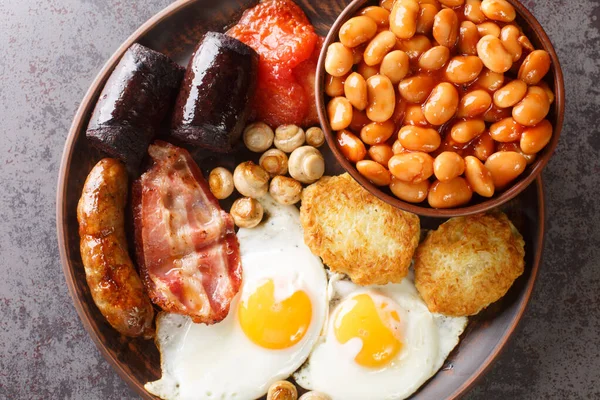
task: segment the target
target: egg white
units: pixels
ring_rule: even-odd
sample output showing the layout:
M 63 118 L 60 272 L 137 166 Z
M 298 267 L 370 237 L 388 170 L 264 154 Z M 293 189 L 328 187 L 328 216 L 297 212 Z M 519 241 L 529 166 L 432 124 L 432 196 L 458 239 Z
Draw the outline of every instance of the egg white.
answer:
M 446 358 L 459 341 L 459 337 L 465 329 L 468 319 L 464 317 L 454 318 L 430 313 L 414 286 L 412 273 L 399 284 L 361 287 L 342 279 L 341 275 L 335 274 L 329 280 L 330 313 L 322 336 L 305 365 L 294 374 L 294 379 L 303 388 L 322 392 L 328 395 L 334 400 L 373 400 L 404 399 L 412 394 L 441 368 Z M 354 338 L 342 345 L 336 339 L 333 324 L 334 317 L 340 309 L 340 303 L 361 293 L 371 294 L 376 302 L 382 295 L 392 300 L 401 320 L 402 348 L 392 361 L 382 368 L 367 368 L 359 365 L 353 360 L 362 347 L 361 338 Z
M 242 288 L 232 302 L 229 315 L 221 322 L 213 325 L 195 324 L 188 317 L 162 312 L 157 319 L 156 342 L 161 354 L 162 378 L 157 381 L 148 383 L 144 386 L 149 392 L 165 399 L 179 400 L 206 399 L 253 399 L 263 396 L 274 381 L 289 377 L 307 358 L 318 338 L 327 314 L 327 279 L 322 262 L 312 254 L 304 242 L 297 208 L 293 206 L 282 206 L 266 196 L 260 200 L 266 212 L 266 221 L 252 229 L 240 229 L 237 235 L 240 245 L 243 273 Z M 248 339 L 239 324 L 237 313 L 240 299 L 244 299 L 268 279 L 274 280 L 276 300 L 282 300 L 299 290 L 306 292 L 310 299 L 312 307 L 312 318 L 308 329 L 301 341 L 289 348 L 280 350 L 271 350 L 260 347 Z

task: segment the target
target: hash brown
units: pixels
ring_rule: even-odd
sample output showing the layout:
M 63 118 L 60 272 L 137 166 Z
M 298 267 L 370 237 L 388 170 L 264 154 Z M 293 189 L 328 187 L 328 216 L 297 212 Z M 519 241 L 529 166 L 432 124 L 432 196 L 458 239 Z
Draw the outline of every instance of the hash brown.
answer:
M 431 231 L 418 248 L 415 257 L 415 286 L 431 311 L 451 316 L 467 316 L 476 314 L 489 305 L 504 296 L 513 283 L 524 271 L 524 239 L 505 214 L 499 212 L 450 219 L 435 231 Z
M 313 253 L 321 257 L 333 272 L 346 273 L 352 281 L 360 285 L 380 285 L 400 282 L 407 274 L 414 253 L 418 245 L 420 233 L 420 221 L 416 215 L 400 210 L 380 200 L 359 185 L 348 173 L 339 176 L 325 177 L 303 190 L 300 219 L 304 232 L 304 240 Z

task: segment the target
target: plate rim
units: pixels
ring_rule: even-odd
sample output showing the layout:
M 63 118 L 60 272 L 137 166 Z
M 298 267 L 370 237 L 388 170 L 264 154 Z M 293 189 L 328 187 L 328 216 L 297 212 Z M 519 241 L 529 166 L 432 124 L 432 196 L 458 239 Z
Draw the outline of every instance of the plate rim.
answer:
M 108 78 L 108 74 L 116 65 L 126 50 L 142 36 L 173 14 L 188 6 L 202 0 L 176 0 L 143 23 L 116 49 L 97 74 L 85 94 L 76 112 L 66 138 L 59 168 L 56 199 L 56 225 L 59 253 L 63 273 L 73 305 L 84 328 L 103 357 L 119 375 L 121 379 L 141 397 L 150 400 L 155 398 L 148 393 L 141 384 L 134 380 L 121 366 L 119 361 L 110 353 L 90 322 L 92 317 L 83 307 L 75 289 L 75 280 L 72 266 L 68 257 L 66 232 L 64 228 L 66 224 L 66 201 L 67 179 L 73 153 L 78 134 L 92 105 L 92 100 Z M 537 276 L 541 265 L 544 248 L 546 216 L 545 209 L 545 193 L 542 177 L 540 176 L 534 180 L 538 197 L 537 217 L 539 221 L 538 228 L 538 235 L 534 239 L 539 250 L 534 256 L 530 279 L 531 283 L 527 285 L 522 301 L 511 323 L 500 340 L 471 377 L 452 393 L 445 400 L 459 399 L 467 393 L 485 376 L 499 356 L 506 348 L 507 343 L 512 337 L 530 303 L 532 294 L 537 282 Z

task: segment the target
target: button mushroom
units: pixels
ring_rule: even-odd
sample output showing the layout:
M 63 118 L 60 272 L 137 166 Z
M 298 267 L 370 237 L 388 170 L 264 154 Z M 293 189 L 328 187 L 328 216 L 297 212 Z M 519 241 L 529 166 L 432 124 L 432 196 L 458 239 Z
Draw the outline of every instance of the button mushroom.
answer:
M 261 222 L 264 212 L 262 205 L 255 199 L 246 197 L 235 200 L 231 208 L 230 213 L 236 225 L 241 228 L 253 228 Z
M 285 205 L 292 205 L 300 201 L 302 190 L 302 186 L 300 182 L 292 178 L 284 176 L 275 176 L 270 183 L 269 192 L 271 197 L 279 203 Z
M 267 400 L 297 400 L 297 390 L 295 386 L 291 382 L 287 381 L 278 381 L 273 384 L 270 387 L 267 394 Z
M 278 175 L 285 175 L 288 171 L 288 158 L 286 154 L 282 151 L 278 149 L 270 149 L 265 152 L 260 158 L 259 162 L 260 166 L 264 169 L 269 173 L 271 177 Z
M 332 399 L 328 396 L 320 392 L 314 391 L 309 391 L 302 395 L 299 399 L 300 400 L 330 400 Z
M 233 180 L 235 187 L 243 196 L 255 198 L 264 196 L 268 190 L 269 174 L 261 167 L 250 161 L 239 164 L 236 168 L 233 175 Z
M 302 146 L 292 152 L 289 159 L 288 166 L 290 175 L 295 179 L 303 183 L 308 184 L 313 183 L 323 176 L 325 167 L 324 159 L 319 150 L 311 146 Z
M 299 127 L 295 125 L 283 125 L 276 128 L 275 133 L 274 143 L 277 148 L 287 153 L 290 153 L 304 144 L 305 140 L 305 135 L 304 130 Z
M 243 140 L 246 146 L 250 151 L 260 153 L 270 148 L 273 143 L 274 137 L 274 132 L 268 125 L 262 122 L 257 122 L 251 124 L 246 127 L 243 133 Z
M 306 142 L 307 144 L 316 148 L 320 147 L 324 143 L 325 139 L 324 133 L 322 129 L 319 127 L 310 127 L 306 132 Z
M 226 169 L 221 167 L 217 167 L 210 172 L 208 181 L 210 189 L 217 199 L 225 199 L 233 193 L 234 187 L 233 177 L 230 171 Z

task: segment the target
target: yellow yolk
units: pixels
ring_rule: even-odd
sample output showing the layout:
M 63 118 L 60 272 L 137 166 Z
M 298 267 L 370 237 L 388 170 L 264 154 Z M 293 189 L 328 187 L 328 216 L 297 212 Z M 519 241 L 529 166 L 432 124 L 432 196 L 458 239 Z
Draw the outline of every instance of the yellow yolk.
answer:
M 243 331 L 250 340 L 261 347 L 269 349 L 283 349 L 293 346 L 301 340 L 309 328 L 312 316 L 312 306 L 308 295 L 303 291 L 296 291 L 288 298 L 279 302 L 275 302 L 274 291 L 275 287 L 272 279 L 268 281 L 258 288 L 244 301 L 240 303 L 238 318 Z
M 365 367 L 380 367 L 386 365 L 401 349 L 402 343 L 383 321 L 371 296 L 367 294 L 360 294 L 351 299 L 354 303 L 351 309 L 337 315 L 335 322 L 335 336 L 342 345 L 356 336 L 362 340 L 362 348 L 355 358 L 356 363 Z M 396 311 L 386 311 L 387 304 L 383 303 L 380 306 L 382 314 L 397 322 L 401 321 Z

